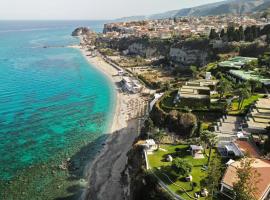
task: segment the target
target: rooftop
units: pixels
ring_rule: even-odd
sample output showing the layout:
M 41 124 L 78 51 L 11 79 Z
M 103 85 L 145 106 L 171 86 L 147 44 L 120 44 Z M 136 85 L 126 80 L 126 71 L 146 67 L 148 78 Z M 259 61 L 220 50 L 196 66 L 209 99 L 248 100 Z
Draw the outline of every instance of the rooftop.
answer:
M 247 141 L 238 140 L 236 141 L 235 142 L 241 151 L 245 153 L 246 154 L 247 154 L 251 157 L 255 158 L 259 158 L 260 157 L 259 153 L 255 147 L 249 142 Z
M 270 79 L 256 74 L 255 73 L 254 71 L 250 71 L 238 70 L 230 70 L 229 73 L 241 79 L 246 80 L 255 80 L 259 81 L 265 85 L 270 85 Z
M 269 189 L 270 185 L 270 162 L 265 160 L 255 158 L 253 163 L 252 166 L 253 169 L 251 170 L 257 171 L 260 175 L 258 183 L 256 185 L 258 189 L 259 190 L 255 193 L 256 199 L 258 199 L 259 200 L 263 198 L 265 194 Z M 223 183 L 232 188 L 233 188 L 234 183 L 236 183 L 238 179 L 237 174 L 237 170 L 240 166 L 241 165 L 240 161 L 236 161 L 236 162 L 231 163 L 228 167 L 223 177 L 222 182 Z M 250 158 L 245 158 L 248 159 Z
M 205 86 L 201 84 L 196 84 L 200 82 L 186 82 L 186 85 L 184 85 L 180 88 L 178 92 L 178 96 L 181 100 L 181 98 L 186 98 L 186 99 L 190 98 L 195 99 L 210 99 L 210 87 Z
M 202 146 L 194 145 L 190 145 L 190 148 L 193 150 L 203 150 L 203 147 Z
M 181 86 L 183 87 L 179 90 L 183 89 L 198 90 L 208 90 L 206 91 L 210 90 L 210 88 L 205 86 L 195 86 L 183 85 L 185 86 Z
M 246 64 L 252 61 L 255 61 L 259 59 L 251 57 L 245 57 L 237 56 L 235 57 L 230 59 L 226 61 L 220 62 L 218 65 L 218 66 L 227 68 L 231 68 L 240 69 Z

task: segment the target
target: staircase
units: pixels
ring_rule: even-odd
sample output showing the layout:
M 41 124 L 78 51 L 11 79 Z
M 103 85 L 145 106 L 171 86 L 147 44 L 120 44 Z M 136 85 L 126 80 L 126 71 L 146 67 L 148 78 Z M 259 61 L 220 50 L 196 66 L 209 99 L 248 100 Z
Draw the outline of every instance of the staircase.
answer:
M 218 123 L 218 126 L 216 127 L 216 131 L 215 131 L 217 135 L 219 140 L 222 141 L 232 141 L 236 139 L 237 137 L 237 135 L 236 135 L 240 128 L 242 123 L 242 118 L 234 116 L 228 116 L 230 115 L 222 117 Z

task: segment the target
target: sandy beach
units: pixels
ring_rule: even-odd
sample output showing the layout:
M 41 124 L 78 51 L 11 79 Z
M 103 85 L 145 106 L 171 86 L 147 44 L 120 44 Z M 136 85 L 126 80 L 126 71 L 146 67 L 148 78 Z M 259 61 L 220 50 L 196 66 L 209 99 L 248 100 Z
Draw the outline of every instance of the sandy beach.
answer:
M 121 183 L 121 173 L 125 168 L 127 161 L 126 153 L 130 150 L 135 139 L 139 134 L 141 123 L 141 119 L 145 114 L 147 106 L 147 100 L 141 97 L 140 94 L 130 94 L 123 92 L 119 86 L 119 81 L 121 81 L 121 77 L 117 75 L 119 71 L 98 56 L 94 57 L 88 56 L 89 52 L 82 47 L 77 47 L 92 65 L 104 73 L 114 85 L 116 92 L 116 103 L 112 123 L 109 132 L 110 135 L 99 155 L 85 169 L 85 176 L 88 182 L 88 187 L 82 195 L 81 199 L 102 200 L 109 200 L 113 199 L 116 200 L 124 199 L 128 192 L 128 188 L 126 188 Z

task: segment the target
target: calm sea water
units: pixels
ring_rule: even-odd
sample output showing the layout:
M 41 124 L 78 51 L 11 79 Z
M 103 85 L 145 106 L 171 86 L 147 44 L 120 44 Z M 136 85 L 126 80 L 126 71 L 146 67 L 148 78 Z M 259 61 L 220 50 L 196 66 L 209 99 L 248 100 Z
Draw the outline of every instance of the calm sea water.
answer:
M 62 156 L 71 157 L 90 142 L 99 141 L 109 125 L 110 114 L 114 105 L 114 93 L 109 81 L 98 71 L 85 60 L 78 50 L 70 48 L 41 48 L 45 46 L 59 46 L 79 43 L 78 39 L 71 37 L 71 33 L 77 26 L 86 25 L 97 31 L 102 31 L 103 22 L 76 21 L 67 22 L 61 21 L 22 21 L 18 22 L 2 21 L 0 25 L 0 186 L 6 182 L 13 180 L 15 185 L 18 178 L 25 170 L 43 163 L 61 161 Z M 93 147 L 93 155 L 101 147 L 97 145 Z

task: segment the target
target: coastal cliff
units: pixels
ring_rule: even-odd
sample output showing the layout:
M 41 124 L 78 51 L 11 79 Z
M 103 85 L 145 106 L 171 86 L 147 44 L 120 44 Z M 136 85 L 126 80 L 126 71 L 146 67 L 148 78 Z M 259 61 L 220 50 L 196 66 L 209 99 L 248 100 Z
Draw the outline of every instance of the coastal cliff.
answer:
M 194 37 L 196 38 L 190 38 L 183 41 L 179 41 L 173 44 L 170 49 L 169 56 L 169 60 L 176 66 L 191 66 L 189 65 L 203 66 L 210 62 L 213 53 L 213 49 L 211 48 L 209 44 L 209 40 L 205 38 L 198 38 Z
M 182 48 L 171 48 L 169 53 L 171 61 L 172 61 L 178 64 L 178 63 L 184 65 L 192 65 L 196 64 L 202 66 L 204 66 L 207 62 L 208 57 L 208 53 L 205 51 L 197 50 Z
M 153 47 L 146 47 L 141 43 L 135 43 L 131 44 L 125 52 L 128 54 L 133 54 L 142 56 L 147 58 L 155 56 L 157 53 L 158 55 L 158 49 Z
M 190 65 L 203 66 L 209 63 L 212 59 L 214 55 L 214 52 L 210 45 L 210 41 L 206 39 L 200 39 L 196 38 L 191 41 L 189 40 L 184 40 L 180 38 L 164 39 L 153 39 L 145 37 L 129 37 L 125 38 L 99 38 L 97 45 L 105 46 L 121 53 L 124 55 L 133 56 L 140 56 L 147 59 L 158 58 L 165 58 L 172 66 L 179 67 L 189 67 Z
M 128 152 L 128 162 L 125 170 L 122 174 L 122 184 L 127 186 L 128 188 L 125 193 L 126 200 L 172 200 L 172 199 L 169 194 L 164 191 L 160 186 L 157 180 L 153 175 L 153 174 L 145 169 L 145 160 L 143 151 L 142 147 L 141 147 L 134 145 L 132 149 Z

